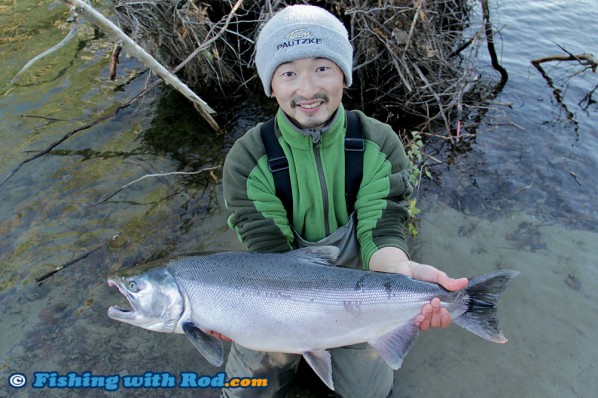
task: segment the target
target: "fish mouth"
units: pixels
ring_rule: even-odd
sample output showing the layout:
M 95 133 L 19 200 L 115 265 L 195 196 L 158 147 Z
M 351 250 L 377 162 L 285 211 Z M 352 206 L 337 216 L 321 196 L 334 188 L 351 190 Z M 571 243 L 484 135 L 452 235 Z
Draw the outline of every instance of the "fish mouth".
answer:
M 128 319 L 134 317 L 136 311 L 132 310 L 124 309 L 124 308 L 117 306 L 110 306 L 108 309 L 107 315 L 112 319 L 119 320 L 124 319 Z
M 136 317 L 136 311 L 133 309 L 129 309 L 114 305 L 108 308 L 107 314 L 111 319 L 120 320 L 130 319 Z M 123 290 L 122 286 L 116 281 L 109 277 L 107 281 L 109 287 L 117 287 L 118 289 L 127 299 L 132 308 L 133 306 L 127 294 Z

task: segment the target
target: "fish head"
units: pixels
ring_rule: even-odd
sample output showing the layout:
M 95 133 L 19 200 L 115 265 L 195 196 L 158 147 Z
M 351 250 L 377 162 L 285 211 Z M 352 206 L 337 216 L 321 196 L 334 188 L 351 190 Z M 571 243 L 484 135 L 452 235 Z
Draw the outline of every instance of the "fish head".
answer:
M 116 286 L 127 299 L 133 309 L 126 309 L 116 306 L 111 306 L 108 310 L 108 316 L 112 319 L 154 331 L 170 333 L 174 333 L 184 310 L 184 300 L 177 283 L 166 267 L 159 267 L 148 269 L 141 267 L 135 267 L 115 272 L 109 275 L 107 282 L 109 286 Z

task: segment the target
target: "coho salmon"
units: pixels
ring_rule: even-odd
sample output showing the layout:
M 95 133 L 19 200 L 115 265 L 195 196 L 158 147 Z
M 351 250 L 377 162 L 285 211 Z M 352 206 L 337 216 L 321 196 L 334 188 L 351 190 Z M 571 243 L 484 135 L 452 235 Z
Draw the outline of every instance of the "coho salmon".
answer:
M 454 323 L 490 341 L 505 343 L 496 314 L 496 304 L 502 292 L 520 272 L 503 270 L 472 278 L 466 289 L 450 292 L 436 284 L 419 281 L 403 275 L 352 269 L 333 266 L 339 251 L 336 247 L 323 246 L 300 249 L 281 254 L 265 253 L 232 252 L 184 257 L 119 271 L 108 275 L 108 285 L 117 287 L 130 303 L 132 310 L 111 306 L 108 311 L 109 318 L 154 331 L 170 333 L 184 333 L 211 365 L 223 365 L 223 342 L 205 331 L 216 331 L 251 350 L 301 354 L 327 386 L 333 389 L 330 353 L 326 349 L 368 342 L 394 370 L 398 369 L 420 332 L 414 321 L 425 304 L 437 296 L 451 315 Z

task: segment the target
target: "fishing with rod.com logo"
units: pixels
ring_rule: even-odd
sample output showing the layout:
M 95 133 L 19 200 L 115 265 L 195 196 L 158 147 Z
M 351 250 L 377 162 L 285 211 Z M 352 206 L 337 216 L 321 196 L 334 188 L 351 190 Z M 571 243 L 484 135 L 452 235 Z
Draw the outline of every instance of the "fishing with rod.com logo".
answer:
M 268 386 L 268 378 L 245 378 L 235 377 L 228 379 L 224 371 L 211 376 L 198 374 L 194 372 L 180 372 L 178 377 L 168 372 L 147 372 L 142 375 L 95 375 L 90 371 L 81 373 L 71 372 L 64 374 L 53 371 L 51 372 L 35 372 L 31 375 L 20 373 L 14 373 L 8 377 L 8 383 L 12 388 L 19 389 L 27 387 L 38 389 L 102 389 L 106 391 L 116 391 L 121 387 L 126 389 L 143 388 L 210 388 L 264 388 Z

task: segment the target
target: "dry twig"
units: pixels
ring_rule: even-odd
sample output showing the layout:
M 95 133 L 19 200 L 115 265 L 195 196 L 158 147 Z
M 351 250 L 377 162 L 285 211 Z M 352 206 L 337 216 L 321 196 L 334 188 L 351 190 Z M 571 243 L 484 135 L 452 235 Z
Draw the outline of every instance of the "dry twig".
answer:
M 13 78 L 9 84 L 13 86 L 23 73 L 31 67 L 34 63 L 56 51 L 65 46 L 77 33 L 79 24 L 78 23 L 76 13 L 71 18 L 72 25 L 70 30 L 68 34 L 59 43 L 47 50 L 36 56 L 26 63 L 26 64 Z
M 64 264 L 59 266 L 48 272 L 35 279 L 35 283 L 36 282 L 41 285 L 41 283 L 53 275 L 74 264 L 86 258 L 92 254 L 103 248 L 106 245 L 104 244 L 97 246 L 93 249 L 88 251 L 74 259 Z
M 503 87 L 508 79 L 508 74 L 505 68 L 500 65 L 496 51 L 494 45 L 494 35 L 490 15 L 488 0 L 481 0 L 482 6 L 483 17 L 485 26 L 485 31 L 489 53 L 491 58 L 492 66 L 500 73 L 501 77 L 501 82 L 499 87 Z
M 90 204 L 84 205 L 90 207 L 98 205 L 107 201 L 125 189 L 147 178 L 164 177 L 175 175 L 194 175 L 202 173 L 208 171 L 212 172 L 212 171 L 217 169 L 221 166 L 210 167 L 204 168 L 200 170 L 191 172 L 175 172 L 159 173 L 147 174 L 128 183 L 116 190 L 110 194 L 102 196 L 96 203 Z
M 532 64 L 537 65 L 547 62 L 558 61 L 576 61 L 583 65 L 587 65 L 590 66 L 593 72 L 596 72 L 596 68 L 598 67 L 598 60 L 593 54 L 587 53 L 575 55 L 572 54 L 566 55 L 555 55 L 544 57 L 537 59 L 531 61 Z
M 55 141 L 43 150 L 28 158 L 20 162 L 0 183 L 0 187 L 22 168 L 26 164 L 45 155 L 74 135 L 81 131 L 86 130 L 111 118 L 112 117 L 122 110 L 127 108 L 135 102 L 160 83 L 160 81 L 158 81 L 149 86 L 127 102 L 121 105 L 112 111 L 94 120 L 72 130 L 68 132 L 59 139 Z
M 211 115 L 215 111 L 185 84 L 167 70 L 167 69 L 123 32 L 113 23 L 92 7 L 81 0 L 62 0 L 63 2 L 72 7 L 80 14 L 97 26 L 107 35 L 116 42 L 120 42 L 125 50 L 149 68 L 167 84 L 171 86 L 191 101 L 199 112 L 217 132 L 220 128 Z

